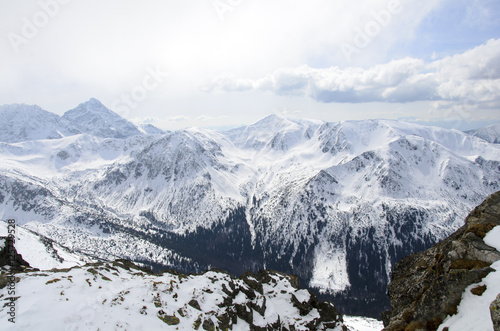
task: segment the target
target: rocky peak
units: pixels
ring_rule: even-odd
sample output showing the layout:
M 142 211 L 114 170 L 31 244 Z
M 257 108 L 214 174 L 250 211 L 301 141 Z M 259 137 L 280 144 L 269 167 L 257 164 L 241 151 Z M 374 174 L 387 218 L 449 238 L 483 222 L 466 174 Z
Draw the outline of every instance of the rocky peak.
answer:
M 465 220 L 465 224 L 448 238 L 425 251 L 410 255 L 396 264 L 388 290 L 392 311 L 385 314 L 384 318 L 385 330 L 436 330 L 447 316 L 456 314 L 463 293 L 468 286 L 479 282 L 491 272 L 496 271 L 489 266 L 500 259 L 500 252 L 486 244 L 483 239 L 488 232 L 500 223 L 500 191 L 488 197 L 481 205 L 473 210 Z

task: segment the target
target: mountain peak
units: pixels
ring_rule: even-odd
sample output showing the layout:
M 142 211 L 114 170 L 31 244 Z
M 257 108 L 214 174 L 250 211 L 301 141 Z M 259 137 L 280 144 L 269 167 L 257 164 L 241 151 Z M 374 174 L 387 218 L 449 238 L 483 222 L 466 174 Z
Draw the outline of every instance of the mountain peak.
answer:
M 81 103 L 75 108 L 67 112 L 68 113 L 72 112 L 70 113 L 81 112 L 82 110 L 89 111 L 95 113 L 104 113 L 121 118 L 121 116 L 120 116 L 109 109 L 105 106 L 102 102 L 95 98 L 92 98 L 87 101 L 82 103 Z
M 107 107 L 105 107 L 101 101 L 95 98 L 90 98 L 89 100 L 81 104 L 93 109 L 98 110 L 104 109 L 109 110 Z
M 500 144 L 500 123 L 496 123 L 485 127 L 474 130 L 466 131 L 467 134 L 480 138 L 491 143 L 493 143 Z
M 287 118 L 280 114 L 271 114 L 251 125 L 252 126 L 260 126 L 258 127 L 264 126 L 272 128 L 276 128 L 284 126 L 291 123 Z
M 92 98 L 87 101 L 80 104 L 75 108 L 66 112 L 62 117 L 70 122 L 82 132 L 96 136 L 106 138 L 127 138 L 136 135 L 143 134 L 135 125 L 106 107 L 99 100 Z

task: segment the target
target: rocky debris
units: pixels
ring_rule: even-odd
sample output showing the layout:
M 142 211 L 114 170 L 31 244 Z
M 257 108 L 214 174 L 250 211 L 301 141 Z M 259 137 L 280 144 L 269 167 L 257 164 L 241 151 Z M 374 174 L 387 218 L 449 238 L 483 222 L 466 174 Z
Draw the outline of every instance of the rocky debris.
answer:
M 231 329 L 239 317 L 249 324 L 252 330 L 273 330 L 277 328 L 283 330 L 294 330 L 296 326 L 292 324 L 281 323 L 280 319 L 285 319 L 285 316 L 278 317 L 273 323 L 269 323 L 265 326 L 259 326 L 254 324 L 255 314 L 259 314 L 261 318 L 265 317 L 268 309 L 267 302 L 276 297 L 280 296 L 285 298 L 291 302 L 292 306 L 298 310 L 298 320 L 302 317 L 310 320 L 302 325 L 309 330 L 319 330 L 333 328 L 343 325 L 343 320 L 341 315 L 333 304 L 329 302 L 319 302 L 314 294 L 307 290 L 300 290 L 298 277 L 275 271 L 261 270 L 256 274 L 246 273 L 240 278 L 244 283 L 236 283 L 228 289 L 226 286 L 224 292 L 227 296 L 220 307 L 228 308 L 223 316 L 216 316 L 220 322 L 218 327 L 222 329 L 226 328 Z M 234 304 L 236 297 L 241 294 L 250 300 L 243 304 Z M 284 281 L 291 287 L 280 288 L 278 284 Z M 301 301 L 296 297 L 306 295 L 306 300 Z M 318 316 L 314 318 L 310 319 L 311 316 Z M 274 310 L 278 307 L 270 307 Z
M 491 303 L 490 308 L 490 313 L 491 317 L 494 327 L 494 331 L 500 331 L 500 295 L 499 293 L 495 300 Z
M 456 314 L 463 292 L 469 285 L 480 282 L 484 277 L 494 270 L 489 266 L 500 258 L 500 252 L 484 243 L 483 239 L 488 231 L 500 224 L 500 191 L 488 197 L 484 202 L 473 210 L 466 219 L 463 226 L 442 242 L 425 251 L 408 256 L 396 264 L 388 290 L 392 311 L 384 314 L 384 320 L 385 330 L 436 330 L 445 318 L 449 315 Z M 475 294 L 479 295 L 482 289 L 477 288 Z

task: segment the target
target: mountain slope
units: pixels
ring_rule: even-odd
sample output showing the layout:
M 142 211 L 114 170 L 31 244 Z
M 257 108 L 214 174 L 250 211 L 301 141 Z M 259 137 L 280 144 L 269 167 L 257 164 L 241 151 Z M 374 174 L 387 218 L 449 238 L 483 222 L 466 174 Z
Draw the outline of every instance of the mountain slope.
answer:
M 237 274 L 266 267 L 298 275 L 305 284 L 335 298 L 343 309 L 352 314 L 379 316 L 380 311 L 389 305 L 384 292 L 394 263 L 408 254 L 426 249 L 458 228 L 468 211 L 493 192 L 500 189 L 500 146 L 460 132 L 393 121 L 353 121 L 328 123 L 271 116 L 252 125 L 224 132 L 196 129 L 183 130 L 156 136 L 133 136 L 127 139 L 106 139 L 83 135 L 51 141 L 0 145 L 0 169 L 4 179 L 0 184 L 0 216 L 15 217 L 19 223 L 68 247 L 104 257 L 124 257 L 159 269 L 174 267 L 186 272 L 199 272 L 215 265 Z
M 22 104 L 13 104 L 0 106 L 0 142 L 13 143 L 31 140 L 50 139 L 57 139 L 62 137 L 74 135 L 81 132 L 73 126 L 67 121 L 54 114 L 50 113 L 35 105 L 31 106 Z
M 14 246 L 16 250 L 22 257 L 32 268 L 36 268 L 42 270 L 47 270 L 55 268 L 67 268 L 82 265 L 89 262 L 95 262 L 95 260 L 87 256 L 72 252 L 66 248 L 61 246 L 49 239 L 32 232 L 21 227 L 8 227 L 8 223 L 2 221 L 0 224 L 0 238 L 7 238 L 9 235 L 9 231 L 14 229 L 15 237 L 15 242 Z
M 75 108 L 66 112 L 62 117 L 76 127 L 80 132 L 104 138 L 127 138 L 135 135 L 139 135 L 143 133 L 137 126 L 121 117 L 104 106 L 101 102 L 93 98 L 88 101 L 83 103 L 82 103 Z
M 50 139 L 58 139 L 83 133 L 102 138 L 117 138 L 121 139 L 139 135 L 157 135 L 165 133 L 151 124 L 137 125 L 123 118 L 107 108 L 97 99 L 93 98 L 81 104 L 74 109 L 67 111 L 62 117 L 44 110 L 37 105 L 13 104 L 0 106 L 0 142 L 14 143 Z
M 499 144 L 500 142 L 500 123 L 496 123 L 498 124 L 493 124 L 486 127 L 474 130 L 467 131 L 466 133 L 480 138 L 491 143 L 494 143 Z

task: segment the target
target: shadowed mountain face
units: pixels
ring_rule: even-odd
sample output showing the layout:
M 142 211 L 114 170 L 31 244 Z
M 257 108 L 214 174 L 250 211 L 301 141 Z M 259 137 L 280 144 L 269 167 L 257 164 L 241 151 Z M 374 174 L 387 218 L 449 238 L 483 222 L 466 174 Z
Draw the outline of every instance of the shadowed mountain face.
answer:
M 500 146 L 460 132 L 393 121 L 368 121 L 329 123 L 303 120 L 292 120 L 273 115 L 249 126 L 222 132 L 198 129 L 189 129 L 158 135 L 132 135 L 125 139 L 99 137 L 87 134 L 44 141 L 33 141 L 15 144 L 0 144 L 0 215 L 16 218 L 19 223 L 67 247 L 104 258 L 127 258 L 159 269 L 174 267 L 184 271 L 202 271 L 209 267 L 219 267 L 236 274 L 249 270 L 269 268 L 298 275 L 303 283 L 334 299 L 345 312 L 376 316 L 389 305 L 385 292 L 391 271 L 396 262 L 408 254 L 428 248 L 457 229 L 468 212 L 490 194 L 500 188 Z M 78 107 L 78 113 L 86 111 L 88 104 Z

